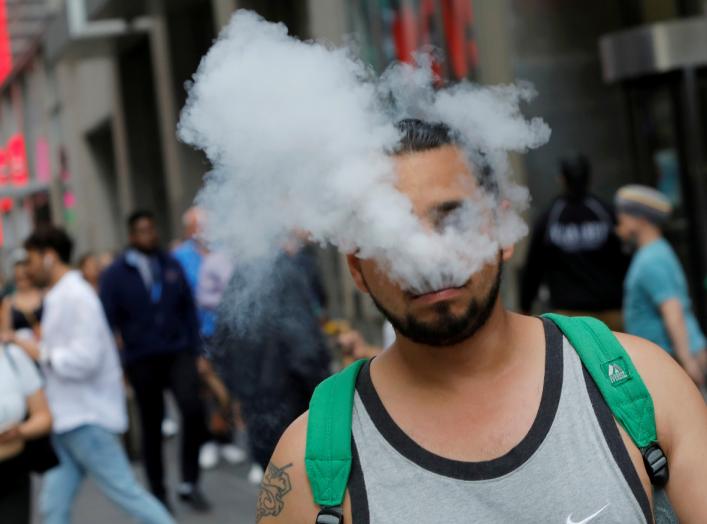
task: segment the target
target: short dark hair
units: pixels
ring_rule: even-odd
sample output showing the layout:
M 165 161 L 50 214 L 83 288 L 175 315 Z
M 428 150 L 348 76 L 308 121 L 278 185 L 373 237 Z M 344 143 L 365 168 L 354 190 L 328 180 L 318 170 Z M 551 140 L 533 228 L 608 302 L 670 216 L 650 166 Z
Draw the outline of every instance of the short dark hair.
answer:
M 30 251 L 41 251 L 52 250 L 56 252 L 62 262 L 66 264 L 70 263 L 74 245 L 73 241 L 63 229 L 53 226 L 46 226 L 38 228 L 25 240 L 24 245 L 25 250 Z
M 566 183 L 568 192 L 573 195 L 578 196 L 583 196 L 588 192 L 591 181 L 591 164 L 588 158 L 584 154 L 578 153 L 572 153 L 565 156 L 559 160 L 560 172 Z
M 132 232 L 139 221 L 144 219 L 148 219 L 154 222 L 156 221 L 155 214 L 148 210 L 137 210 L 130 214 L 127 220 L 128 231 Z
M 440 122 L 434 123 L 412 118 L 408 118 L 397 122 L 396 127 L 400 133 L 400 138 L 393 151 L 394 154 L 400 154 L 416 152 L 420 152 L 441 147 L 448 145 L 453 145 L 457 143 L 453 135 L 451 128 L 445 124 Z
M 396 127 L 400 133 L 400 137 L 396 145 L 393 149 L 392 154 L 397 155 L 426 151 L 450 145 L 455 146 L 461 146 L 462 142 L 459 138 L 459 134 L 446 124 L 442 122 L 430 122 L 412 118 L 407 118 L 397 122 Z M 490 165 L 484 161 L 481 165 L 477 165 L 475 174 L 482 189 L 495 196 L 499 195 L 500 190 Z M 479 153 L 480 158 L 484 158 L 483 154 Z

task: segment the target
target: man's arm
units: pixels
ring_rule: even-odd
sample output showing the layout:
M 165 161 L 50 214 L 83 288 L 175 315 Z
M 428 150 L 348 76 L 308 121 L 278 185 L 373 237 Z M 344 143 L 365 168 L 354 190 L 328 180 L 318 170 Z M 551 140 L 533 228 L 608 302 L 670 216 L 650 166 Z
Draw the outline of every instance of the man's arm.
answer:
M 0 332 L 6 334 L 13 330 L 11 312 L 11 297 L 6 297 L 2 299 L 0 307 Z
M 689 335 L 683 311 L 682 303 L 675 297 L 664 302 L 660 305 L 660 309 L 662 317 L 670 338 L 677 358 L 689 376 L 696 384 L 701 385 L 705 382 L 701 367 L 691 353 Z
M 304 461 L 306 445 L 307 417 L 306 413 L 294 422 L 286 431 L 281 438 L 266 470 L 262 481 L 256 509 L 256 524 L 314 524 L 319 509 L 313 502 L 313 497 L 307 476 Z
M 256 523 L 261 524 L 314 524 L 320 508 L 314 502 L 304 463 L 308 417 L 306 412 L 291 424 L 281 438 L 263 478 L 256 509 Z M 352 519 L 350 498 L 347 491 L 343 506 L 345 523 L 351 523 Z
M 625 334 L 616 335 L 629 353 L 637 369 L 649 390 L 654 402 L 659 442 L 667 455 L 670 471 L 670 480 L 667 487 L 668 495 L 681 523 L 694 524 L 707 522 L 707 499 L 704 495 L 704 488 L 707 484 L 707 406 L 698 389 L 677 363 L 659 347 L 645 340 Z

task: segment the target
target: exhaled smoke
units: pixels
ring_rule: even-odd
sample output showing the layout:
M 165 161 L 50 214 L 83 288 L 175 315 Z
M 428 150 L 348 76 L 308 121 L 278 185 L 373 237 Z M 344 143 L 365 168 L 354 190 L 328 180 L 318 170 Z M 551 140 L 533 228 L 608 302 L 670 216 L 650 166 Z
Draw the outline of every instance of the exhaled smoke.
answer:
M 467 82 L 435 90 L 431 70 L 422 55 L 417 66 L 393 65 L 379 78 L 346 48 L 334 48 L 289 37 L 285 26 L 266 22 L 253 13 L 239 11 L 204 58 L 194 78 L 178 130 L 182 140 L 204 150 L 214 167 L 197 201 L 209 213 L 206 238 L 242 261 L 272 258 L 296 230 L 308 231 L 314 240 L 378 260 L 387 273 L 414 292 L 462 284 L 486 262 L 496 259 L 500 245 L 509 245 L 524 236 L 527 229 L 518 213 L 528 202 L 527 190 L 511 184 L 507 154 L 540 146 L 549 139 L 550 130 L 540 119 L 525 120 L 518 106 L 534 94 L 528 86 L 481 87 Z M 452 220 L 453 224 L 439 233 L 428 231 L 413 214 L 410 201 L 395 188 L 394 162 L 389 154 L 399 138 L 395 122 L 410 117 L 445 123 L 455 130 L 476 172 L 487 171 L 498 191 L 488 192 L 461 208 Z M 488 228 L 489 210 L 494 210 L 494 227 Z

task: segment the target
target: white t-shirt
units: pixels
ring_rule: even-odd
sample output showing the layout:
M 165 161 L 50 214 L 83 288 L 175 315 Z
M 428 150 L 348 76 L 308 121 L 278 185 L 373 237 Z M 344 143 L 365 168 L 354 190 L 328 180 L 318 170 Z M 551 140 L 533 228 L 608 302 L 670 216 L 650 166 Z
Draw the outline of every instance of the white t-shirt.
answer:
M 115 433 L 121 433 L 127 429 L 127 415 L 123 382 L 123 373 L 113 334 L 108 325 L 102 305 L 96 293 L 78 271 L 69 271 L 46 293 L 42 321 L 42 340 L 40 346 L 40 355 L 46 384 L 45 390 L 53 420 L 53 433 L 63 433 L 84 425 L 96 425 Z
M 42 385 L 41 377 L 35 365 L 22 349 L 12 345 L 0 347 L 0 431 L 4 431 L 24 420 L 27 414 L 27 398 L 36 392 Z

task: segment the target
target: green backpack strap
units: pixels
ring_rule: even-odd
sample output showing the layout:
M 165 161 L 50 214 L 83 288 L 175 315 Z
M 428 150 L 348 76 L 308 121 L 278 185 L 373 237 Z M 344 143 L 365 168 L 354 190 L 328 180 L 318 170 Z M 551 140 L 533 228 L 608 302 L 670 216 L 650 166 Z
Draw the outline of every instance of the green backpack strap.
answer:
M 337 524 L 343 522 L 342 506 L 351 469 L 352 459 L 351 443 L 353 402 L 356 380 L 360 370 L 366 360 L 359 360 L 321 383 L 315 390 L 310 402 L 306 443 L 305 464 L 315 503 L 322 508 L 317 520 L 317 524 Z
M 667 460 L 657 441 L 657 434 L 653 401 L 649 392 L 628 354 L 611 330 L 599 320 L 589 317 L 571 317 L 555 314 L 547 314 L 542 315 L 555 323 L 573 346 L 616 419 L 626 431 L 636 445 L 641 450 L 648 473 L 654 485 L 664 485 L 668 479 L 668 471 Z

